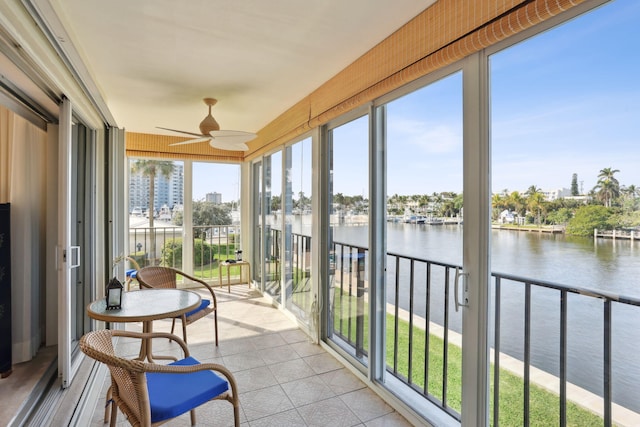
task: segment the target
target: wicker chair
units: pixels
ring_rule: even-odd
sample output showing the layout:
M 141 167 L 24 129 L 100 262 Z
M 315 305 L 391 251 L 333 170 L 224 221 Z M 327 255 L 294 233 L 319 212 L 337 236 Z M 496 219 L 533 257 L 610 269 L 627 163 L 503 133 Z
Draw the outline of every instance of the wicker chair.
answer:
M 118 408 L 124 413 L 132 426 L 156 426 L 190 411 L 192 425 L 196 425 L 195 408 L 211 400 L 222 399 L 229 401 L 233 406 L 235 427 L 239 427 L 239 405 L 237 385 L 233 376 L 224 366 L 211 363 L 201 363 L 189 355 L 189 351 L 185 342 L 175 335 L 164 333 L 145 333 L 117 330 L 101 330 L 88 333 L 82 337 L 79 343 L 80 348 L 86 355 L 108 366 L 111 376 L 110 397 L 114 403 L 111 408 L 110 425 L 115 427 Z M 167 365 L 162 365 L 136 360 L 123 359 L 114 353 L 113 337 L 128 337 L 141 339 L 168 338 L 179 344 L 186 358 Z
M 207 299 L 203 298 L 200 306 L 192 311 L 181 316 L 184 342 L 188 341 L 187 340 L 186 326 L 207 315 L 214 312 L 215 345 L 218 346 L 217 300 L 214 292 L 210 285 L 200 279 L 191 276 L 174 268 L 155 266 L 145 267 L 138 271 L 137 275 L 137 279 L 142 288 L 177 288 L 177 277 L 178 275 L 202 285 L 211 293 L 211 299 Z M 171 334 L 174 332 L 175 324 L 175 317 L 172 324 Z
M 125 283 L 127 291 L 131 290 L 130 289 L 131 283 L 133 280 L 137 280 L 137 273 L 140 269 L 140 267 L 136 260 L 131 257 L 126 256 L 128 257 L 124 258 L 130 263 L 131 268 L 125 270 Z

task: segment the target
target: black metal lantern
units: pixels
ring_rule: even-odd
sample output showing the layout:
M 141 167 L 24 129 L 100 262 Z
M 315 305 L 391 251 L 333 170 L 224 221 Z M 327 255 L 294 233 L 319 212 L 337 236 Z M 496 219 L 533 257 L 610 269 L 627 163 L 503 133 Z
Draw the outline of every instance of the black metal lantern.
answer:
M 121 309 L 122 305 L 122 298 L 124 287 L 122 283 L 118 279 L 114 277 L 109 282 L 106 288 L 106 310 L 117 310 Z
M 242 250 L 236 250 L 235 254 L 236 256 L 236 261 L 242 261 Z

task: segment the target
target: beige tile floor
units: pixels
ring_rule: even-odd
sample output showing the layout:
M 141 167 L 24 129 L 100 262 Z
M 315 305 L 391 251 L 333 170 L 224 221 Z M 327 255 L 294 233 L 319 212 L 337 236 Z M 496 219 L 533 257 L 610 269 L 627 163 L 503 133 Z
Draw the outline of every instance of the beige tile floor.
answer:
M 217 349 L 213 342 L 213 321 L 209 318 L 199 320 L 187 328 L 189 348 L 193 356 L 203 362 L 213 362 L 222 364 L 232 371 L 238 384 L 241 409 L 241 425 L 254 427 L 319 426 L 367 426 L 371 427 L 394 426 L 411 426 L 408 422 L 369 389 L 340 363 L 318 345 L 313 344 L 305 334 L 280 311 L 274 308 L 256 292 L 244 286 L 234 286 L 230 293 L 218 289 L 219 311 L 218 317 L 220 342 Z M 212 401 L 196 410 L 198 426 L 233 426 L 233 414 L 231 405 L 225 401 Z M 91 426 L 103 426 L 104 402 L 102 397 L 96 404 Z M 120 354 L 134 356 L 138 351 L 135 343 L 120 341 L 117 350 Z M 154 343 L 154 354 L 172 353 L 173 349 L 164 339 Z M 185 414 L 169 422 L 167 426 L 190 426 L 189 415 Z M 170 321 L 154 322 L 154 330 L 170 330 Z M 118 426 L 128 425 L 123 415 L 118 415 Z M 104 396 L 109 384 L 105 377 L 100 396 Z M 133 324 L 128 329 L 139 330 L 139 325 Z

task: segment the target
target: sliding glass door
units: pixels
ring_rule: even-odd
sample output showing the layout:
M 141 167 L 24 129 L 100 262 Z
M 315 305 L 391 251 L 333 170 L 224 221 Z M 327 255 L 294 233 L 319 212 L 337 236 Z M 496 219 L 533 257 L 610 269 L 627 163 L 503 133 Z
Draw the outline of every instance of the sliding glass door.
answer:
M 59 152 L 58 167 L 60 172 L 58 222 L 58 262 L 60 267 L 58 271 L 59 323 L 58 335 L 59 345 L 59 371 L 62 377 L 62 388 L 69 387 L 78 368 L 80 360 L 78 342 L 82 335 L 90 330 L 91 325 L 84 309 L 94 297 L 93 268 L 93 251 L 95 244 L 93 240 L 95 197 L 95 132 L 72 118 L 72 107 L 69 101 L 65 100 L 61 109 L 59 140 Z
M 372 380 L 413 404 L 414 409 L 436 425 L 454 424 L 464 420 L 487 418 L 488 373 L 487 316 L 488 287 L 487 244 L 489 224 L 488 205 L 490 198 L 486 177 L 488 141 L 478 128 L 480 111 L 464 105 L 463 90 L 479 93 L 481 89 L 476 78 L 483 64 L 479 56 L 468 63 L 464 72 L 454 69 L 391 95 L 363 115 L 346 117 L 329 125 L 326 131 L 328 157 L 326 176 L 328 192 L 326 219 L 329 242 L 326 249 L 327 271 L 326 336 L 329 343 Z
M 298 320 L 306 325 L 310 325 L 314 293 L 312 285 L 311 248 L 311 228 L 312 222 L 311 201 L 313 196 L 311 182 L 312 175 L 311 154 L 312 138 L 306 138 L 285 148 L 284 185 L 284 199 L 282 208 L 284 217 L 284 267 L 283 267 L 286 308 L 295 315 Z
M 73 200 L 71 213 L 71 240 L 78 249 L 78 267 L 71 269 L 71 284 L 72 288 L 71 299 L 74 312 L 72 319 L 72 341 L 76 344 L 80 337 L 90 330 L 90 321 L 86 313 L 85 307 L 91 302 L 92 298 L 91 261 L 93 257 L 93 249 L 95 244 L 93 240 L 92 227 L 94 226 L 92 211 L 94 204 L 94 194 L 92 190 L 94 183 L 93 175 L 94 155 L 94 132 L 79 122 L 72 127 L 72 162 L 74 166 L 71 171 L 72 177 L 71 196 Z
M 263 214 L 263 231 L 264 271 L 264 288 L 267 293 L 274 297 L 278 303 L 282 303 L 281 261 L 282 233 L 282 212 L 281 208 L 282 190 L 282 152 L 278 151 L 265 157 L 263 161 L 264 183 Z
M 387 221 L 385 226 L 387 271 L 385 279 L 386 309 L 386 383 L 404 391 L 414 390 L 445 412 L 458 417 L 461 411 L 463 331 L 462 310 L 456 305 L 455 282 L 463 264 L 463 160 L 462 77 L 462 72 L 456 72 L 412 91 L 381 106 L 386 134 L 386 205 Z
M 365 366 L 368 364 L 369 340 L 368 334 L 369 278 L 367 273 L 370 260 L 369 245 L 369 116 L 365 115 L 346 122 L 337 124 L 328 130 L 329 154 L 329 201 L 328 224 L 329 230 L 328 263 L 329 267 L 328 300 L 328 323 L 327 338 L 352 357 L 354 361 Z

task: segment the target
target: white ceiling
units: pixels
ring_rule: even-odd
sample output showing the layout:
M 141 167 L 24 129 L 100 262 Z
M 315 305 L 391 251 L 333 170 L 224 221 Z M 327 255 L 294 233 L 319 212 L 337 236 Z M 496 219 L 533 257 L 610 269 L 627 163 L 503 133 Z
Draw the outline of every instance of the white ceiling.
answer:
M 201 98 L 210 97 L 219 99 L 212 112 L 222 128 L 256 132 L 434 2 L 429 0 L 225 0 L 50 0 L 98 86 L 119 127 L 135 132 L 171 134 L 155 126 L 198 132 L 198 125 L 208 111 Z

